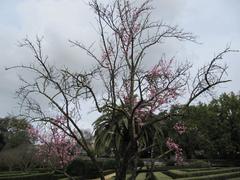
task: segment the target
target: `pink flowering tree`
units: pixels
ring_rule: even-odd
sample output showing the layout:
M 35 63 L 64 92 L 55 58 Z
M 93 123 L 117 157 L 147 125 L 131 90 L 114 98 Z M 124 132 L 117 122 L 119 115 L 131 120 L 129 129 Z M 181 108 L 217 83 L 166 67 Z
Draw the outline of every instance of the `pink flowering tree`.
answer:
M 32 126 L 29 127 L 28 132 L 33 139 L 35 140 L 37 148 L 37 152 L 36 157 L 43 162 L 43 165 L 47 165 L 54 169 L 55 170 L 60 169 L 64 169 L 69 163 L 80 155 L 80 149 L 77 143 L 73 138 L 69 137 L 66 133 L 55 126 L 51 125 L 47 127 L 49 128 L 44 127 L 44 129 L 42 128 L 35 128 Z M 62 117 L 59 117 L 55 119 L 58 124 L 61 121 Z
M 218 54 L 206 65 L 199 69 L 196 75 L 190 78 L 190 63 L 178 63 L 174 58 L 161 57 L 157 64 L 152 63 L 151 59 L 146 56 L 149 49 L 165 42 L 168 38 L 180 41 L 188 41 L 195 42 L 195 37 L 190 33 L 184 31 L 177 26 L 172 26 L 162 22 L 151 21 L 151 15 L 152 9 L 150 0 L 139 1 L 115 0 L 110 4 L 104 5 L 95 0 L 89 4 L 95 13 L 100 37 L 100 54 L 92 49 L 93 45 L 87 46 L 77 41 L 70 41 L 71 44 L 76 46 L 87 53 L 95 62 L 94 68 L 83 72 L 72 72 L 68 69 L 59 69 L 48 64 L 47 57 L 43 53 L 41 39 L 37 38 L 36 44 L 27 38 L 20 45 L 24 47 L 28 47 L 33 53 L 37 64 L 15 66 L 33 72 L 36 78 L 32 81 L 21 78 L 24 84 L 17 93 L 22 99 L 22 109 L 26 110 L 25 116 L 35 121 L 53 125 L 57 130 L 61 130 L 68 136 L 73 139 L 83 148 L 98 170 L 101 180 L 105 179 L 101 169 L 98 165 L 93 149 L 88 144 L 81 128 L 81 113 L 80 108 L 85 99 L 92 100 L 96 110 L 104 115 L 107 126 L 103 126 L 101 122 L 97 123 L 96 131 L 101 132 L 98 137 L 103 142 L 106 137 L 111 136 L 114 155 L 117 162 L 116 173 L 116 180 L 125 180 L 127 170 L 131 169 L 131 179 L 136 179 L 139 154 L 150 149 L 155 145 L 156 140 L 150 145 L 142 140 L 148 130 L 154 126 L 159 127 L 163 121 L 175 116 L 182 116 L 189 105 L 202 94 L 211 92 L 219 84 L 229 82 L 224 77 L 227 67 L 220 62 L 224 54 L 233 51 L 228 47 Z M 170 137 L 166 144 L 170 150 L 176 152 L 176 159 L 181 160 L 182 150 Z M 184 110 L 173 113 L 169 110 L 170 106 L 179 103 L 178 98 L 185 96 L 186 102 L 180 107 Z M 179 122 L 174 128 L 181 134 L 186 130 Z M 53 117 L 54 112 L 63 116 L 61 123 L 56 122 Z M 44 106 L 37 101 L 39 96 L 49 102 Z M 98 90 L 95 84 L 96 80 L 101 84 L 102 94 Z M 164 116 L 157 118 L 149 118 L 164 111 Z M 152 64 L 152 68 L 146 68 L 145 63 Z M 50 106 L 51 111 L 46 111 L 46 105 Z M 119 141 L 124 143 L 119 145 Z

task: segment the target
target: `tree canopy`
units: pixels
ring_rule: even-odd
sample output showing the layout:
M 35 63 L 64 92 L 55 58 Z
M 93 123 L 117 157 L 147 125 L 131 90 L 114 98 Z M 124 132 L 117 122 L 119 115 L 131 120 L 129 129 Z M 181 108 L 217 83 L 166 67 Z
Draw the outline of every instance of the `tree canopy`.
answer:
M 188 109 L 186 114 L 183 119 L 188 129 L 185 135 L 182 137 L 181 142 L 188 158 L 193 158 L 194 156 L 200 158 L 206 158 L 233 159 L 240 158 L 240 140 L 239 142 L 240 134 L 240 95 L 232 92 L 228 94 L 224 93 L 217 98 L 213 99 L 210 103 L 206 104 L 200 103 L 198 105 L 190 106 Z M 176 118 L 168 122 L 168 132 L 171 132 L 171 128 L 178 119 Z

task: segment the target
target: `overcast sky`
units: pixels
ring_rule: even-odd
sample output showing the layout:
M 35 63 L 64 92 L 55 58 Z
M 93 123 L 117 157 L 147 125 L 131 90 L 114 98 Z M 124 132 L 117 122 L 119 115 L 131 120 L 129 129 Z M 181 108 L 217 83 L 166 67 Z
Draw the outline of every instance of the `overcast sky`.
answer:
M 98 38 L 95 31 L 96 23 L 93 14 L 87 4 L 87 0 L 0 0 L 0 87 L 0 118 L 10 114 L 17 114 L 18 110 L 17 105 L 17 101 L 14 97 L 14 93 L 19 85 L 18 77 L 16 71 L 5 71 L 5 67 L 22 64 L 29 64 L 32 60 L 30 52 L 17 46 L 17 42 L 26 37 L 26 36 L 33 40 L 36 35 L 44 36 L 44 52 L 49 55 L 51 63 L 54 63 L 60 66 L 64 65 L 78 71 L 84 67 L 89 67 L 91 63 L 88 57 L 78 49 L 70 47 L 68 40 L 78 40 L 89 45 Z M 218 52 L 224 49 L 227 45 L 231 44 L 232 49 L 240 49 L 240 25 L 239 21 L 240 13 L 240 0 L 153 0 L 153 5 L 154 9 L 153 16 L 154 19 L 163 20 L 173 25 L 177 24 L 188 32 L 192 32 L 198 36 L 198 40 L 202 45 L 186 42 L 182 43 L 170 42 L 162 47 L 161 52 L 166 52 L 167 56 L 175 56 L 179 60 L 187 60 L 191 61 L 196 69 L 202 64 L 207 62 Z M 240 53 L 227 55 L 223 60 L 229 66 L 228 73 L 228 78 L 233 81 L 220 87 L 217 93 L 234 91 L 239 93 L 240 87 Z M 90 112 L 91 101 L 83 109 L 85 122 L 84 127 L 88 127 L 97 115 Z M 158 49 L 154 49 L 151 55 L 154 59 L 158 60 Z

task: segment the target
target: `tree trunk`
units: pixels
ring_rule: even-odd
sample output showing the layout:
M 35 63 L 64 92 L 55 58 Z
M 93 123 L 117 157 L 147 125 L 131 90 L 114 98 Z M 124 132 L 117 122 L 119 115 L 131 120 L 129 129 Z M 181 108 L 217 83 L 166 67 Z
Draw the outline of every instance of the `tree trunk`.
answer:
M 102 168 L 100 168 L 95 157 L 92 153 L 93 152 L 87 151 L 87 153 L 89 157 L 93 163 L 94 165 L 97 169 L 99 173 L 100 177 L 101 180 L 105 180 L 105 177 L 104 177 Z
M 137 175 L 138 161 L 138 157 L 134 158 L 132 165 L 133 164 L 131 175 L 131 180 L 135 180 L 138 174 Z
M 149 180 L 153 180 L 154 178 L 153 170 L 154 168 L 154 161 L 155 163 L 154 158 L 154 147 L 152 147 L 151 150 L 151 155 L 150 156 L 151 160 L 150 169 L 148 166 L 148 172 L 146 174 L 146 179 Z
M 116 176 L 116 180 L 126 180 L 127 168 L 128 167 L 127 164 L 123 163 L 120 163 L 120 165 L 117 169 Z

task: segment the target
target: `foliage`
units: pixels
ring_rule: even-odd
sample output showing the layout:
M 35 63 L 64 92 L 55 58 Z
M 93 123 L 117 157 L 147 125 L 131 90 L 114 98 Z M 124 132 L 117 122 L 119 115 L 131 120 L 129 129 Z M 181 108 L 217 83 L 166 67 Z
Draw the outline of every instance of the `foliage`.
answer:
M 99 173 L 98 171 L 92 163 L 91 160 L 75 159 L 68 165 L 67 169 L 67 173 L 70 175 L 75 176 L 90 177 L 96 176 L 94 177 L 99 177 Z M 115 160 L 113 159 L 105 159 L 101 160 L 98 160 L 98 163 L 99 165 L 104 171 L 107 170 L 111 170 L 111 173 L 115 169 L 117 164 Z M 109 171 L 106 171 L 107 172 Z
M 29 125 L 29 124 L 26 119 L 21 119 L 14 117 L 7 117 L 3 118 L 0 118 L 0 133 L 1 141 L 0 143 L 4 141 L 5 145 L 5 149 L 14 148 L 22 144 L 27 144 L 31 143 L 32 138 L 28 136 L 27 129 Z
M 55 126 L 50 125 L 47 130 L 45 126 L 44 131 L 40 128 L 29 127 L 28 131 L 30 135 L 38 141 L 37 148 L 37 155 L 39 159 L 40 160 L 45 164 L 50 165 L 50 167 L 55 169 L 62 168 L 66 167 L 66 165 L 78 156 L 79 156 L 80 152 L 76 142 L 73 138 L 69 138 L 66 133 Z M 57 123 L 61 123 L 62 120 L 61 117 L 57 117 L 55 121 Z
M 240 95 L 232 93 L 228 94 L 224 93 L 218 98 L 213 100 L 208 104 L 204 104 L 200 103 L 197 105 L 189 107 L 187 112 L 184 118 L 184 122 L 185 122 L 188 128 L 187 132 L 179 139 L 188 158 L 193 158 L 194 156 L 198 158 L 206 158 L 211 159 L 215 158 L 222 159 L 240 159 L 240 141 L 239 143 L 240 135 Z M 168 127 L 167 129 L 168 133 L 171 133 L 171 128 L 175 122 L 179 121 L 178 118 L 172 118 L 172 120 L 168 122 Z M 177 109 L 171 109 L 174 111 Z
M 9 168 L 7 169 L 11 170 L 16 169 L 22 170 L 26 170 L 30 168 L 32 168 L 37 165 L 36 160 L 35 152 L 35 148 L 32 143 L 34 142 L 34 138 L 30 137 L 28 133 L 28 127 L 30 126 L 29 121 L 28 123 L 26 119 L 21 119 L 13 117 L 8 117 L 4 118 L 0 118 L 0 133 L 2 136 L 5 143 L 4 147 L 0 153 L 0 168 L 3 169 Z
M 95 167 L 96 166 L 93 166 L 92 162 L 88 160 L 89 161 L 83 160 L 74 160 L 67 168 L 67 173 L 71 175 L 72 176 L 78 176 L 87 178 L 88 177 L 94 175 L 97 177 L 99 176 L 98 168 L 97 170 Z
M 4 138 L 3 134 L 0 134 L 0 152 L 2 150 L 6 143 L 4 139 Z
M 13 148 L 1 151 L 0 154 L 0 169 L 2 169 L 9 168 L 7 169 L 11 171 L 14 170 L 19 170 L 26 171 L 40 165 L 36 156 L 36 148 L 33 146 L 35 145 L 27 144 L 23 144 Z

